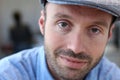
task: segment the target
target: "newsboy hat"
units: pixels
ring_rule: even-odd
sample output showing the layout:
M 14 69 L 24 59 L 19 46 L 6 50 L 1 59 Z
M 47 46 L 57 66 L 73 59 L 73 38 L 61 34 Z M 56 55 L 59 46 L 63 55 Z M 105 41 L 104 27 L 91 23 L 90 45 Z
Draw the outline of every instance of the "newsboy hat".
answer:
M 44 6 L 45 6 L 47 2 L 58 4 L 64 4 L 75 5 L 86 6 L 99 9 L 112 15 L 116 17 L 118 21 L 119 19 L 120 21 L 120 0 L 40 0 L 43 7 Z

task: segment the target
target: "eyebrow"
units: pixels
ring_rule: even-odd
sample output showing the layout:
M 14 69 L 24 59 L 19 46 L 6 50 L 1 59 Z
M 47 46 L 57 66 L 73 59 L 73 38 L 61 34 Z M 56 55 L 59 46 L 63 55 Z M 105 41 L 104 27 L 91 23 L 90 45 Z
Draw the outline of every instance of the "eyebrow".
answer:
M 108 22 L 103 21 L 94 21 L 96 22 L 92 22 L 95 24 L 106 27 L 107 29 L 109 26 L 110 25 L 106 23 Z
M 53 20 L 55 18 L 64 18 L 73 20 L 74 19 L 70 16 L 62 13 L 57 13 L 53 16 Z M 93 24 L 95 24 L 106 27 L 107 29 L 109 26 L 109 24 L 103 20 L 101 21 L 94 21 Z
M 62 18 L 73 19 L 71 16 L 61 13 L 57 13 L 53 16 L 53 20 L 55 18 Z

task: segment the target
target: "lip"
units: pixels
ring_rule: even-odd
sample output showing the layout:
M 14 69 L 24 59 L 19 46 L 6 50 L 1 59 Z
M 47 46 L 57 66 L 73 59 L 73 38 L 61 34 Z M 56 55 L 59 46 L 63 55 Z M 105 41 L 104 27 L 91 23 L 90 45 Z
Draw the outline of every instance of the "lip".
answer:
M 67 56 L 60 55 L 59 58 L 59 60 L 60 64 L 61 64 L 66 67 L 73 69 L 78 69 L 76 70 L 84 68 L 85 66 L 88 62 L 87 60 L 82 60 L 75 58 Z

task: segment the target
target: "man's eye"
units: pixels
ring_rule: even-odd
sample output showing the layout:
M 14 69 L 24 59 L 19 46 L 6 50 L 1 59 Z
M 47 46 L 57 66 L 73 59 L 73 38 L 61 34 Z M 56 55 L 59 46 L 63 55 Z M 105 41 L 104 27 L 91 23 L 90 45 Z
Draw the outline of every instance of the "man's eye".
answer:
M 93 34 L 99 34 L 100 32 L 99 28 L 93 27 L 95 28 L 90 28 L 90 33 Z
M 58 25 L 60 28 L 64 28 L 68 27 L 68 23 L 66 22 L 59 22 Z
M 99 31 L 99 29 L 95 28 L 93 28 L 90 30 L 94 33 L 100 32 Z
M 58 29 L 58 30 L 62 32 L 67 33 L 70 31 L 71 31 L 71 26 L 69 22 L 67 21 L 60 21 L 57 23 Z

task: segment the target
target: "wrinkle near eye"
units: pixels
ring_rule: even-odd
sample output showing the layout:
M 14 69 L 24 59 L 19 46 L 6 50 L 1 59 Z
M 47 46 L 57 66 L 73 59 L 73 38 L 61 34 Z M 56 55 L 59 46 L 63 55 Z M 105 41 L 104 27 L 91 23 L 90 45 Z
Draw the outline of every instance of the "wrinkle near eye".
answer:
M 59 32 L 66 33 L 67 33 L 71 31 L 71 26 L 69 22 L 65 20 L 61 20 L 56 23 L 58 24 L 56 24 L 59 31 Z
M 96 28 L 92 28 L 91 31 L 93 33 L 99 33 L 100 31 L 100 30 Z
M 59 22 L 58 25 L 59 27 L 64 28 L 69 25 L 65 22 Z
M 94 37 L 94 38 L 99 36 L 100 35 L 101 35 L 105 32 L 103 31 L 102 30 L 99 26 L 94 25 L 88 28 L 88 33 L 89 37 Z

